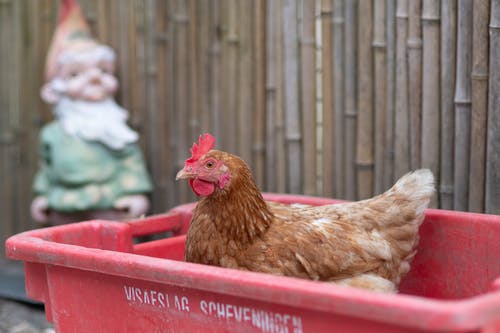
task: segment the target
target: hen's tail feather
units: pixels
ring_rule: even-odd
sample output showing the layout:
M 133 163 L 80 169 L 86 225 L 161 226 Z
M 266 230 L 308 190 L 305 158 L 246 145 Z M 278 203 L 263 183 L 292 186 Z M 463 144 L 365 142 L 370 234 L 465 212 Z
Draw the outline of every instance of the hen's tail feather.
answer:
M 414 203 L 416 205 L 415 212 L 417 215 L 421 215 L 427 207 L 435 190 L 434 179 L 432 172 L 428 169 L 420 169 L 409 173 L 400 178 L 392 188 L 388 192 Z
M 382 229 L 382 233 L 385 237 L 392 244 L 393 254 L 400 258 L 399 264 L 397 264 L 397 274 L 393 275 L 391 280 L 399 284 L 400 277 L 405 275 L 410 269 L 410 263 L 416 253 L 415 249 L 418 243 L 418 229 L 424 219 L 424 212 L 428 205 L 435 190 L 433 173 L 427 169 L 421 169 L 409 173 L 400 178 L 391 189 L 379 196 L 381 202 L 385 202 L 387 213 L 384 223 L 386 227 Z

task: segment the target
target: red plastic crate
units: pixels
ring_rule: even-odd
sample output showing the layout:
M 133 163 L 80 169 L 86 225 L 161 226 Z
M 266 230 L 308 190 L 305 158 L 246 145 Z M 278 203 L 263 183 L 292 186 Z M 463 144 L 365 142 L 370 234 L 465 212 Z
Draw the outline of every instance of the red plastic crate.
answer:
M 184 240 L 194 203 L 176 207 L 168 213 L 128 223 L 93 221 L 30 231 L 11 237 L 6 244 L 8 257 L 25 261 L 26 287 L 29 296 L 45 303 L 47 317 L 59 332 L 363 332 L 500 332 L 500 216 L 427 209 L 418 251 L 411 270 L 402 283 L 400 295 L 381 294 L 323 283 L 220 268 L 183 262 Z M 266 194 L 266 199 L 290 203 L 327 204 L 335 200 L 308 197 Z M 134 245 L 134 237 L 172 230 L 174 237 Z

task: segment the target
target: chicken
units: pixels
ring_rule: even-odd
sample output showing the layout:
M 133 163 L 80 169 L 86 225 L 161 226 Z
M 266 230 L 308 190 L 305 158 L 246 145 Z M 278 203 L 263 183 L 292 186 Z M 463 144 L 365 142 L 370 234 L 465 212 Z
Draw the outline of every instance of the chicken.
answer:
M 337 284 L 384 292 L 396 292 L 400 279 L 410 270 L 410 263 L 415 254 L 418 241 L 418 230 L 424 218 L 424 212 L 434 191 L 434 179 L 430 170 L 422 169 L 403 176 L 391 189 L 373 198 L 357 202 L 318 206 L 289 205 L 266 202 L 257 187 L 248 166 L 237 156 L 213 149 L 216 140 L 209 134 L 203 134 L 191 149 L 192 156 L 185 161 L 184 168 L 178 172 L 176 179 L 188 179 L 192 190 L 201 198 L 194 210 L 186 240 L 185 259 L 190 262 L 313 280 L 332 282 Z

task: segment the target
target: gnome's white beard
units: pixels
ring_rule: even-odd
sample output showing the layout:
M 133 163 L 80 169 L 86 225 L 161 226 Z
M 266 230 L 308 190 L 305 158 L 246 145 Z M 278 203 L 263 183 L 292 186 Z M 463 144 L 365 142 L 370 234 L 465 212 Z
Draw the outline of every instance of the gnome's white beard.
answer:
M 64 97 L 54 106 L 54 112 L 56 117 L 60 122 L 65 132 L 69 135 L 78 137 L 86 141 L 97 141 L 112 149 L 117 150 L 123 149 L 126 145 L 137 141 L 139 135 L 127 125 L 128 112 L 117 104 L 114 100 L 110 98 L 99 102 L 89 102 L 78 100 L 74 100 Z

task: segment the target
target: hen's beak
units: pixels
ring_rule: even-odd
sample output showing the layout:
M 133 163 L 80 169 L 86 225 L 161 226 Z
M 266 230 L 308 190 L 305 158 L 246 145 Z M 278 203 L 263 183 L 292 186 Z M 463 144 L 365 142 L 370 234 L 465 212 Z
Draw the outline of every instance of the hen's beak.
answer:
M 176 176 L 176 180 L 183 179 L 188 179 L 193 178 L 196 174 L 190 169 L 186 170 L 186 168 L 183 168 L 178 172 Z

